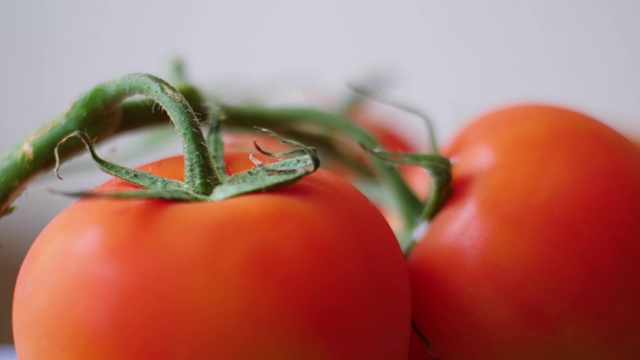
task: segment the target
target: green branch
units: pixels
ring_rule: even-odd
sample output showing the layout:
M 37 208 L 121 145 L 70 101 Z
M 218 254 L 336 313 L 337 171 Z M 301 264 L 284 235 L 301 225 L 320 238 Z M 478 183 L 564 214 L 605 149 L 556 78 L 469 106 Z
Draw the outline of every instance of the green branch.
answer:
M 146 76 L 139 74 L 128 76 L 110 83 L 102 84 L 83 96 L 71 109 L 29 136 L 0 157 L 0 216 L 9 213 L 15 200 L 25 188 L 29 182 L 45 171 L 52 169 L 56 163 L 54 153 L 56 148 L 61 141 L 77 131 L 83 131 L 97 141 L 102 141 L 117 134 L 146 127 L 162 124 L 168 124 L 169 118 L 165 112 L 153 108 L 158 106 L 146 100 L 126 100 L 128 97 L 139 93 L 143 84 L 139 82 L 138 86 L 133 86 L 130 81 Z M 188 85 L 181 85 L 177 90 L 186 98 L 195 114 L 206 114 L 207 111 L 201 96 L 196 89 Z M 59 148 L 60 161 L 65 161 L 85 149 L 83 143 L 76 139 L 72 139 Z
M 360 143 L 364 148 L 379 148 L 377 140 L 369 133 L 346 117 L 342 115 L 330 113 L 312 108 L 291 107 L 275 108 L 252 106 L 241 106 L 219 105 L 226 116 L 226 121 L 229 125 L 245 127 L 252 126 L 259 126 L 278 131 L 297 129 L 309 132 L 314 130 L 334 133 L 346 137 L 355 143 Z M 424 206 L 420 200 L 409 187 L 394 166 L 390 165 L 387 161 L 376 156 L 370 158 L 373 169 L 387 186 L 394 198 L 400 214 L 404 222 L 404 229 L 398 236 L 402 248 L 410 247 L 414 240 L 412 234 L 413 230 L 420 221 L 419 215 Z

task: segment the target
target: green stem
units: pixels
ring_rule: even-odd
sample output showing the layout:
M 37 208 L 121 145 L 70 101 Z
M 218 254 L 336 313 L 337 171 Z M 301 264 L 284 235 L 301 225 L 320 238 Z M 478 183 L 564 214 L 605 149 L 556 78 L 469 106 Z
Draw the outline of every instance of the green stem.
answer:
M 411 106 L 387 99 L 374 93 L 371 88 L 363 87 L 352 87 L 352 89 L 356 95 L 360 97 L 362 100 L 370 98 L 385 104 L 387 104 L 396 108 L 417 116 L 422 119 L 427 129 L 427 133 L 430 143 L 430 153 L 435 155 L 439 154 L 435 130 L 432 122 L 428 116 L 421 111 Z M 358 106 L 354 99 L 351 106 Z
M 348 137 L 352 140 L 361 144 L 367 148 L 375 148 L 380 146 L 374 137 L 344 116 L 330 113 L 315 109 L 290 107 L 284 108 L 273 108 L 254 106 L 238 106 L 222 105 L 221 108 L 227 117 L 226 121 L 231 125 L 240 126 L 259 126 L 275 130 L 293 128 L 297 125 L 306 130 L 318 129 L 326 131 L 331 131 Z M 418 215 L 422 212 L 423 205 L 394 167 L 389 165 L 385 160 L 374 157 L 370 157 L 374 168 L 388 184 L 398 205 L 398 209 L 404 221 L 406 229 L 399 240 L 403 248 L 409 247 L 413 240 L 411 236 L 411 231 L 417 224 L 419 220 Z
M 221 182 L 211 160 L 204 135 L 201 130 L 196 116 L 191 107 L 182 94 L 164 81 L 154 76 L 142 74 L 132 74 L 114 83 L 109 83 L 113 92 L 110 96 L 120 101 L 127 97 L 135 95 L 144 95 L 150 97 L 166 110 L 174 124 L 182 140 L 185 159 L 185 185 L 188 190 L 200 195 L 209 195 Z M 103 98 L 102 102 L 108 102 L 110 98 Z
M 209 126 L 207 137 L 207 142 L 208 146 L 214 166 L 221 179 L 224 182 L 227 178 L 224 145 L 222 135 L 221 122 L 221 118 L 223 115 L 218 109 L 214 109 L 210 115 Z
M 206 148 L 195 113 L 181 94 L 165 82 L 153 76 L 141 74 L 134 74 L 98 86 L 81 97 L 70 110 L 64 113 L 0 157 L 0 215 L 10 212 L 12 204 L 28 183 L 40 173 L 55 166 L 54 153 L 60 142 L 76 131 L 83 131 L 99 141 L 118 133 L 161 123 L 167 121 L 167 115 L 160 111 L 151 111 L 154 106 L 147 101 L 135 100 L 124 101 L 129 97 L 137 95 L 144 95 L 152 98 L 165 108 L 180 131 L 187 140 L 184 146 L 189 158 L 185 160 L 190 187 L 199 192 L 205 192 L 214 185 L 211 179 L 215 178 Z M 84 145 L 79 141 L 70 141 L 60 147 L 60 160 L 66 160 L 83 149 Z M 194 88 L 187 86 L 180 91 L 192 98 L 198 112 L 205 113 L 200 96 Z

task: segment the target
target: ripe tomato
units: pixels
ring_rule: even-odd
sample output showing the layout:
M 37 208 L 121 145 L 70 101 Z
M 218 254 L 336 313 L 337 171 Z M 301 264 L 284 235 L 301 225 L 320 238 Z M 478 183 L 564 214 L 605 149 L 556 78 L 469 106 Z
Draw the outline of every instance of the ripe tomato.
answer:
M 400 359 L 407 357 L 410 332 L 410 290 L 406 263 L 392 232 L 382 216 L 364 196 L 343 180 L 321 169 L 293 185 L 266 192 L 241 196 L 217 202 L 174 202 L 158 200 L 120 200 L 101 198 L 82 199 L 61 213 L 47 226 L 30 249 L 18 276 L 14 302 L 14 329 L 17 354 L 22 359 Z M 176 179 L 182 179 L 183 159 L 178 157 L 143 166 L 146 171 Z M 240 171 L 249 167 L 246 156 L 229 156 L 230 171 Z M 127 189 L 134 186 L 121 180 L 111 180 L 96 191 Z
M 238 153 L 249 152 L 256 152 L 255 143 L 264 148 L 274 152 L 289 150 L 291 146 L 282 143 L 272 136 L 263 133 L 249 132 L 230 132 L 223 135 L 223 139 L 226 152 Z
M 377 113 L 375 108 L 362 104 L 349 110 L 348 116 L 352 121 L 368 131 L 386 150 L 394 152 L 413 152 L 417 151 L 416 146 L 398 132 L 394 131 L 393 127 L 394 123 L 389 119 L 382 117 Z
M 413 295 L 413 317 L 430 343 L 435 356 L 446 360 L 467 359 L 640 359 L 640 150 L 621 135 L 586 115 L 556 107 L 537 105 L 524 105 L 504 108 L 482 116 L 460 132 L 442 153 L 453 160 L 453 195 L 443 209 L 436 215 L 424 237 L 408 256 Z

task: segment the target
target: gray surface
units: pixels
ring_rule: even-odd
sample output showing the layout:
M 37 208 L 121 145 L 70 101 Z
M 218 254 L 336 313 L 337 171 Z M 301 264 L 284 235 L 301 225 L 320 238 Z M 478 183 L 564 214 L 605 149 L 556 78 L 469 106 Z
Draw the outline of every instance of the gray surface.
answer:
M 17 360 L 17 355 L 16 357 L 15 351 L 13 347 L 9 345 L 0 345 L 0 360 Z

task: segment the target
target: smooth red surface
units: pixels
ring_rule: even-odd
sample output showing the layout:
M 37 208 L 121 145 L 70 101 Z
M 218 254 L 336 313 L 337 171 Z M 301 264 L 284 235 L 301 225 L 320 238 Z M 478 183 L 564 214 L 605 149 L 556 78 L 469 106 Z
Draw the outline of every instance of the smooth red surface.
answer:
M 640 359 L 640 151 L 631 142 L 604 125 L 582 114 L 550 106 L 525 105 L 505 108 L 482 116 L 461 131 L 443 152 L 453 160 L 453 196 L 435 218 L 422 241 L 417 244 L 409 256 L 410 275 L 412 284 L 414 318 L 431 344 L 435 356 L 445 359 Z
M 17 353 L 22 360 L 57 359 L 399 359 L 406 358 L 410 333 L 410 296 L 407 266 L 393 233 L 378 210 L 352 186 L 340 178 L 320 170 L 294 185 L 268 192 L 242 196 L 218 202 L 183 203 L 155 200 L 84 199 L 71 206 L 52 221 L 34 243 L 20 271 L 14 299 L 14 328 Z M 183 158 L 172 158 L 143 167 L 147 171 L 178 179 L 182 178 Z M 230 170 L 236 172 L 251 166 L 246 155 L 229 158 Z M 102 186 L 98 190 L 119 189 L 131 186 L 115 179 Z

